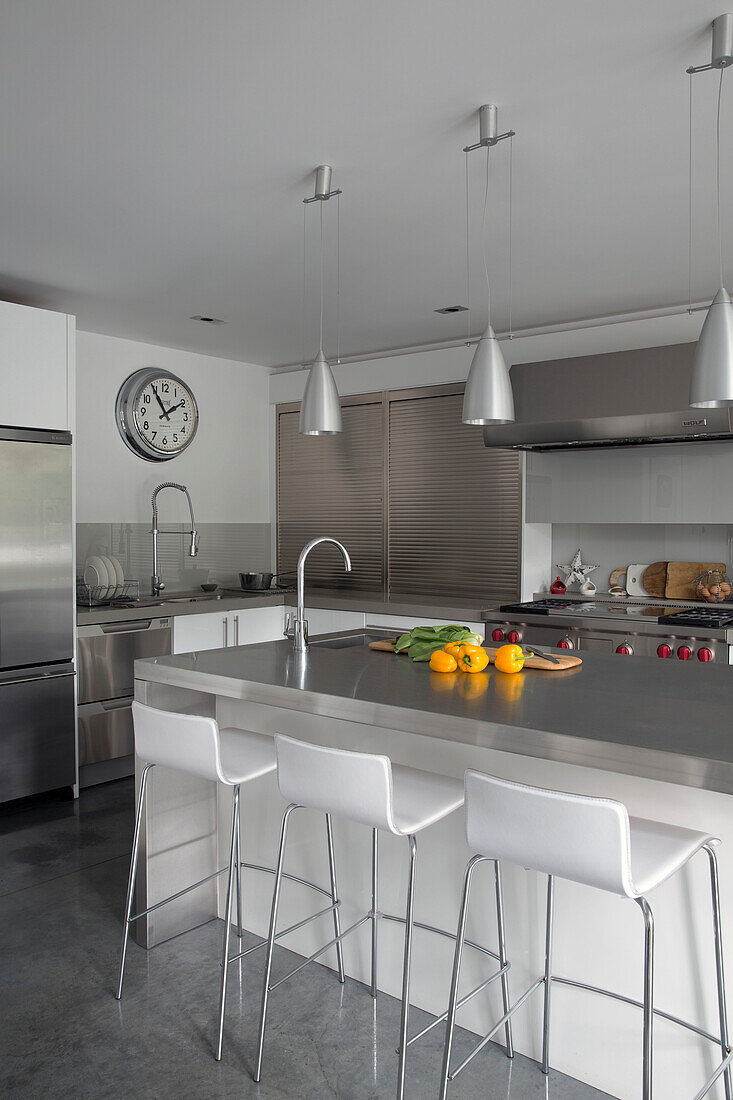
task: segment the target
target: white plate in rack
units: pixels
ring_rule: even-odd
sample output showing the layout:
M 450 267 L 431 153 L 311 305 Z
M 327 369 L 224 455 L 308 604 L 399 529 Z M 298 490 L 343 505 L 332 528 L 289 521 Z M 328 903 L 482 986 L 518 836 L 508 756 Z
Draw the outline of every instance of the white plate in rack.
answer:
M 94 555 L 87 559 L 84 571 L 84 579 L 86 584 L 91 588 L 99 588 L 108 591 L 111 583 L 111 579 L 103 558 L 97 555 Z

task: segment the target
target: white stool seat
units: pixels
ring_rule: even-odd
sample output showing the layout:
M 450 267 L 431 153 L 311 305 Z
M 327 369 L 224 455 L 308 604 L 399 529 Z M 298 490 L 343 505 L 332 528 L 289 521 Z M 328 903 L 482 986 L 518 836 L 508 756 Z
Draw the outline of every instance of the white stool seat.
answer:
M 261 777 L 276 770 L 277 763 L 274 737 L 240 729 L 224 727 L 219 729 L 221 760 L 222 771 L 228 783 L 238 785 Z
M 414 835 L 459 809 L 464 803 L 464 784 L 461 780 L 405 766 L 392 763 L 393 805 L 393 820 L 399 831 L 406 835 Z
M 709 834 L 679 826 L 630 816 L 631 874 L 636 895 L 643 896 L 654 889 L 679 870 L 699 851 L 708 844 L 720 844 L 719 840 Z

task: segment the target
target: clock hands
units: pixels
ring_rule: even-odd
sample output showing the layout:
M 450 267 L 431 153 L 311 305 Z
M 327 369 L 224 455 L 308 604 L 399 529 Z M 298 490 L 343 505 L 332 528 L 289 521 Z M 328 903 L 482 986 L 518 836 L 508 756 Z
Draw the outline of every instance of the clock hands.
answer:
M 158 417 L 161 419 L 165 416 L 169 420 L 169 410 L 166 409 L 159 395 L 155 386 L 153 384 L 152 389 L 158 403 L 162 411 L 162 415 Z
M 172 406 L 166 411 L 164 407 L 163 412 L 167 419 L 169 419 L 169 414 L 177 409 L 181 407 L 185 404 L 185 400 L 183 400 L 177 404 Z M 159 419 L 163 418 L 162 414 Z

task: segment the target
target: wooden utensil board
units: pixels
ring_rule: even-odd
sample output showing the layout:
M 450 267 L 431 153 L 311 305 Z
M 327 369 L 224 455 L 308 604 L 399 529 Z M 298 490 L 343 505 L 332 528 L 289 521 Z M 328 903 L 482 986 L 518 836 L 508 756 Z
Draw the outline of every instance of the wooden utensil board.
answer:
M 533 656 L 525 661 L 524 667 L 551 672 L 563 671 L 581 665 L 582 661 L 580 657 L 572 654 L 554 654 L 560 663 L 556 665 L 537 656 Z M 381 641 L 369 643 L 369 648 L 376 651 L 394 653 L 394 647 L 396 639 L 385 639 Z M 498 647 L 485 646 L 484 648 L 489 656 L 489 661 L 493 663 Z M 406 655 L 407 651 L 403 651 L 402 655 Z
M 718 570 L 724 574 L 726 567 L 724 563 L 686 562 L 668 562 L 665 597 L 672 599 L 698 599 L 694 582 L 700 574 L 708 570 Z

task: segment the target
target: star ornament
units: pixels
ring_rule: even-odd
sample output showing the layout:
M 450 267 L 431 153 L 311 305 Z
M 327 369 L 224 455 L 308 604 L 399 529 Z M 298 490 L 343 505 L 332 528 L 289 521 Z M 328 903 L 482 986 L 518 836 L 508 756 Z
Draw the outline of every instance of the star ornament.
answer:
M 588 575 L 599 568 L 598 564 L 587 565 L 583 565 L 580 550 L 579 548 L 571 562 L 566 564 L 557 564 L 555 567 L 565 574 L 565 583 L 568 588 L 575 580 L 582 584 Z

